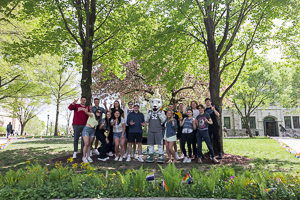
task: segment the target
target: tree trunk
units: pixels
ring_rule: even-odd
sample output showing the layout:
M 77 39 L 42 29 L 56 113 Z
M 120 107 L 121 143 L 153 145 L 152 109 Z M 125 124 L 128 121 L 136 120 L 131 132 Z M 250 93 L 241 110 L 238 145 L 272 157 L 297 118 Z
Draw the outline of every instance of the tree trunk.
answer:
M 249 124 L 249 116 L 246 116 L 246 130 L 248 130 L 249 137 L 253 137 Z
M 59 114 L 60 100 L 60 94 L 58 94 L 58 96 L 56 106 L 56 116 L 55 125 L 54 136 L 58 136 L 58 132 L 57 134 L 58 130 L 58 122 Z
M 85 96 L 87 101 L 86 102 L 86 106 L 88 106 L 90 105 L 92 96 L 91 91 L 92 80 L 91 76 L 92 66 L 92 51 L 91 53 L 87 53 L 87 55 L 84 53 L 82 61 L 83 62 L 82 73 L 81 86 L 82 92 L 82 96 Z M 85 51 L 88 52 L 90 51 Z

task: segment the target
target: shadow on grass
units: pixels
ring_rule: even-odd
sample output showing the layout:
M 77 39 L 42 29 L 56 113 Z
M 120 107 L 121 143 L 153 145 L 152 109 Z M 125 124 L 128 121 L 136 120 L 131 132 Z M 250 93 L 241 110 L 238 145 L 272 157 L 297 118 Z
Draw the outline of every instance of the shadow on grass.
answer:
M 11 143 L 14 145 L 18 144 L 22 145 L 39 144 L 69 144 L 73 143 L 73 138 L 66 138 L 62 139 L 30 139 L 26 140 L 28 139 L 22 139 L 24 140 L 20 139 L 20 140 L 18 139 L 15 143 Z M 79 140 L 79 144 L 80 142 L 82 140 Z

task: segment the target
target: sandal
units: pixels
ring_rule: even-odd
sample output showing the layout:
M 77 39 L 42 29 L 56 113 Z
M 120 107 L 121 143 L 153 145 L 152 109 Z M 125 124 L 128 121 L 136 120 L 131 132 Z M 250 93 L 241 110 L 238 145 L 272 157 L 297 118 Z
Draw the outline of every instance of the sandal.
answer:
M 172 163 L 172 162 L 171 158 L 167 163 L 168 165 L 168 163 Z

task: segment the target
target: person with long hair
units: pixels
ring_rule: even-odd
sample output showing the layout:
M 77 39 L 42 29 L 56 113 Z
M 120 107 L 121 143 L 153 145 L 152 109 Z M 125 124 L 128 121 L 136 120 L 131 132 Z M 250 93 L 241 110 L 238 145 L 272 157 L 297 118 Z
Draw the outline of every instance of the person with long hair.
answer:
M 120 115 L 120 116 L 124 118 L 124 112 L 122 108 L 121 110 L 120 104 L 118 100 L 115 100 L 113 104 L 114 106 L 115 107 L 111 108 L 112 105 L 110 105 L 110 110 L 112 114 L 112 118 L 115 119 L 115 117 L 114 113 L 117 111 L 119 111 Z
M 196 135 L 197 131 L 195 129 L 193 132 L 192 149 L 193 147 L 193 158 L 191 159 L 197 159 L 197 148 L 196 143 L 197 145 Z M 199 110 L 197 109 L 198 105 L 199 104 L 195 101 L 191 101 L 191 102 L 190 106 L 193 112 L 193 117 L 196 118 L 199 114 Z
M 98 140 L 102 143 L 99 156 L 98 155 L 98 160 L 103 161 L 107 161 L 109 158 L 106 154 L 110 145 L 109 136 L 113 134 L 112 131 L 110 121 L 111 116 L 111 112 L 109 110 L 106 114 L 105 118 L 101 120 L 99 128 L 99 132 L 97 129 L 96 134 L 96 136 Z M 105 132 L 107 132 L 106 136 L 105 137 Z
M 213 124 L 213 122 L 209 114 L 205 112 L 204 111 L 204 107 L 201 103 L 198 107 L 199 111 L 199 114 L 196 119 L 198 119 L 194 122 L 197 123 L 197 133 L 196 135 L 198 147 L 198 163 L 202 163 L 202 156 L 203 158 L 202 151 L 202 139 L 204 140 L 209 150 L 209 152 L 212 158 L 212 161 L 216 163 L 220 163 L 219 162 L 215 157 L 214 151 L 212 146 L 208 131 L 208 127 Z
M 84 128 L 83 127 L 82 135 L 84 142 L 83 154 L 82 161 L 85 163 L 93 162 L 93 161 L 90 157 L 90 152 L 91 144 L 94 138 L 95 129 L 98 125 L 98 121 L 101 117 L 101 111 L 102 110 L 98 109 L 93 113 L 86 111 L 85 112 L 89 117 Z
M 183 163 L 189 163 L 191 162 L 192 152 L 191 146 L 193 139 L 193 131 L 196 130 L 195 118 L 193 116 L 193 111 L 190 109 L 188 109 L 187 112 L 188 117 L 185 117 L 181 122 L 180 120 L 180 125 L 182 128 L 181 144 L 182 146 L 181 148 L 184 155 L 184 158 Z M 189 156 L 187 156 L 185 145 L 186 141 L 187 142 L 188 152 Z
M 177 128 L 177 120 L 173 118 L 173 114 L 171 110 L 168 110 L 167 113 L 167 118 L 164 124 L 164 139 L 166 147 L 167 155 L 168 153 L 169 160 L 167 163 L 173 162 L 172 159 L 172 155 L 175 163 L 176 161 L 175 151 L 173 149 L 174 144 L 177 140 L 176 132 Z
M 112 127 L 113 125 L 113 135 L 115 146 L 115 161 L 122 161 L 123 159 L 124 149 L 124 145 L 126 136 L 125 129 L 126 131 L 125 121 L 123 117 L 122 118 L 119 110 L 116 110 L 114 113 L 114 120 L 112 117 L 111 122 Z M 121 149 L 120 156 L 119 154 L 119 146 Z

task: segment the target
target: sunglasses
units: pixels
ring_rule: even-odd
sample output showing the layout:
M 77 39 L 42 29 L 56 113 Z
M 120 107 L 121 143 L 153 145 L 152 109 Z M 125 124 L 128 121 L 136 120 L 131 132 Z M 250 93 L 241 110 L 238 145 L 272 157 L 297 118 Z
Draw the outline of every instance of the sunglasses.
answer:
M 96 113 L 101 113 L 101 111 L 97 111 Z
M 134 105 L 132 104 L 127 104 L 130 105 Z

